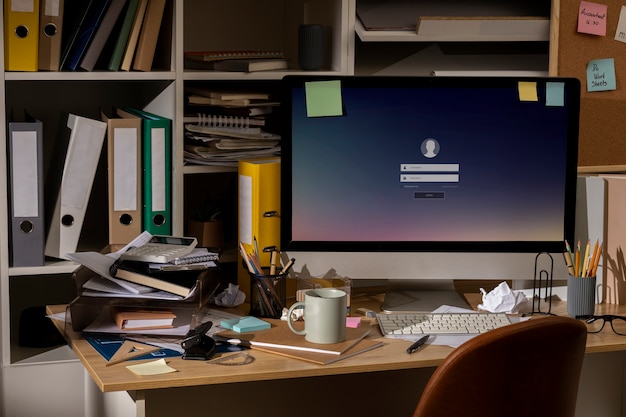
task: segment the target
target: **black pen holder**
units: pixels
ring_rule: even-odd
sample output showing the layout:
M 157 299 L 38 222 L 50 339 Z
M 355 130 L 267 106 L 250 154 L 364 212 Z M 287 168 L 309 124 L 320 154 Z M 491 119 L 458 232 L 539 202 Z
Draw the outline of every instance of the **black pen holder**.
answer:
M 286 302 L 286 283 L 287 273 L 270 274 L 268 269 L 264 269 L 264 274 L 259 274 L 249 273 L 250 277 L 250 315 L 263 318 L 280 318 Z

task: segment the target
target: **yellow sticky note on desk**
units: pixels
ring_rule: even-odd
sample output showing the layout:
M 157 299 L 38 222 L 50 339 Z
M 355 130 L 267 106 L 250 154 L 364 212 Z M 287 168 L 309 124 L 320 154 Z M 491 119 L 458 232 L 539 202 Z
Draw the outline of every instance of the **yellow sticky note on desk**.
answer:
M 161 359 L 154 361 L 133 365 L 126 366 L 126 368 L 136 374 L 141 376 L 154 375 L 164 374 L 174 372 L 176 372 L 176 369 L 172 368 L 166 364 L 165 359 L 161 357 Z
M 332 80 L 328 81 L 311 81 L 305 83 L 305 90 L 307 117 L 318 117 L 339 116 L 343 116 L 343 107 L 341 89 L 341 84 L 339 80 Z

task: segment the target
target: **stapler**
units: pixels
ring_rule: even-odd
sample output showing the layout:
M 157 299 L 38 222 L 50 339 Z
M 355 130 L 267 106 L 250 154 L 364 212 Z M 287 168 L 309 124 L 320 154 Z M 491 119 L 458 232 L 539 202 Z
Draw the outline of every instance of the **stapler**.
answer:
M 210 320 L 197 326 L 192 330 L 189 331 L 181 343 L 181 347 L 185 350 L 184 354 L 182 355 L 182 359 L 199 360 L 208 360 L 213 357 L 217 349 L 217 345 L 214 339 L 205 333 L 211 328 L 213 323 Z

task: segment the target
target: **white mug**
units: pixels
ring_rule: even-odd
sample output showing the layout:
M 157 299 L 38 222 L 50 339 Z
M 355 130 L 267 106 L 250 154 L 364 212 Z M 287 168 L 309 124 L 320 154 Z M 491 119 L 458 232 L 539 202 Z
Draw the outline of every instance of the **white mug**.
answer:
M 347 295 L 344 291 L 333 288 L 322 288 L 307 290 L 304 295 L 304 301 L 294 303 L 289 309 L 287 317 L 290 318 L 294 309 L 300 307 L 304 307 L 304 330 L 296 330 L 293 326 L 292 321 L 288 318 L 287 322 L 291 331 L 300 335 L 304 335 L 306 340 L 313 343 L 326 344 L 338 343 L 345 340 L 346 334 Z

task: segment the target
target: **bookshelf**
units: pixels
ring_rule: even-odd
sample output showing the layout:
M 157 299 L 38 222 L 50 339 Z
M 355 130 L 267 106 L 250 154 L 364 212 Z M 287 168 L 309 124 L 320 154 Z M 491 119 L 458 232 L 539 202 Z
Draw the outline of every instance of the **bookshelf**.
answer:
M 0 95 L 7 111 L 0 113 L 0 123 L 6 126 L 11 109 L 26 109 L 43 121 L 45 154 L 49 157 L 60 124 L 59 109 L 98 119 L 99 107 L 132 106 L 171 118 L 173 122 L 172 216 L 174 234 L 184 234 L 188 210 L 205 190 L 213 190 L 233 198 L 233 209 L 236 214 L 236 169 L 212 166 L 185 165 L 183 158 L 184 85 L 197 84 L 275 90 L 283 75 L 297 73 L 297 29 L 301 23 L 322 23 L 326 30 L 324 67 L 315 74 L 400 75 L 428 75 L 436 69 L 472 70 L 497 69 L 547 70 L 549 2 L 545 0 L 542 17 L 518 24 L 521 34 L 478 36 L 469 37 L 459 28 L 453 36 L 425 35 L 409 31 L 367 31 L 356 15 L 360 0 L 237 0 L 166 0 L 165 22 L 171 29 L 160 60 L 166 63 L 148 72 L 103 71 L 77 72 L 66 71 L 10 72 L 1 69 Z M 32 306 L 70 302 L 74 295 L 71 275 L 77 266 L 69 261 L 50 261 L 41 267 L 13 267 L 9 266 L 10 217 L 7 199 L 2 197 L 0 204 L 0 315 L 2 375 L 3 396 L 7 415 L 29 400 L 21 391 L 49 392 L 49 402 L 44 398 L 39 401 L 41 409 L 31 413 L 51 415 L 48 404 L 56 404 L 67 416 L 66 405 L 72 403 L 83 408 L 90 391 L 88 378 L 83 384 L 84 371 L 67 348 L 33 348 L 18 346 L 20 313 Z M 255 50 L 284 50 L 291 69 L 284 71 L 246 73 L 188 70 L 184 68 L 183 51 L 216 50 Z M 107 245 L 106 210 L 106 152 L 102 152 L 90 202 L 78 250 L 97 250 Z M 7 155 L 0 152 L 0 195 L 8 196 Z M 483 8 L 495 7 L 493 0 L 463 2 Z M 532 11 L 516 9 L 508 13 L 516 17 L 527 15 Z M 0 141 L 6 150 L 7 138 L 6 129 L 0 133 Z M 466 10 L 453 8 L 451 16 L 463 16 Z M 236 238 L 236 219 L 231 221 L 230 234 Z M 68 393 L 65 386 L 86 386 Z M 57 382 L 60 374 L 68 384 Z M 83 415 L 82 408 L 74 413 Z

